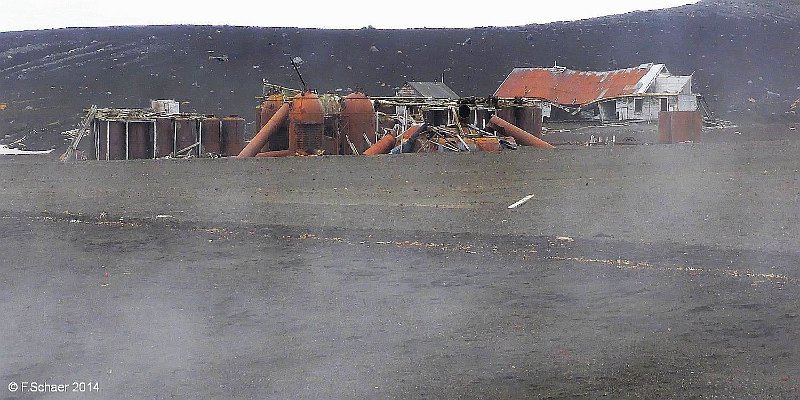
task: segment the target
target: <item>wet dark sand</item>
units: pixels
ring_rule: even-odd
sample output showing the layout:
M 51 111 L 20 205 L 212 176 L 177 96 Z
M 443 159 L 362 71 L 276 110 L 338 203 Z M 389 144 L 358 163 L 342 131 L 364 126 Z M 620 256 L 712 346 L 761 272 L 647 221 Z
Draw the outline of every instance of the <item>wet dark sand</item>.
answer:
M 559 149 L 553 152 L 528 150 L 498 154 L 464 154 L 363 158 L 330 157 L 270 160 L 188 160 L 61 164 L 42 158 L 3 158 L 0 165 L 0 277 L 2 316 L 0 327 L 0 397 L 29 398 L 36 395 L 6 392 L 8 382 L 99 381 L 100 392 L 72 397 L 121 398 L 598 398 L 795 398 L 800 396 L 800 249 L 800 146 L 794 141 Z M 506 207 L 530 193 L 535 197 L 515 210 Z

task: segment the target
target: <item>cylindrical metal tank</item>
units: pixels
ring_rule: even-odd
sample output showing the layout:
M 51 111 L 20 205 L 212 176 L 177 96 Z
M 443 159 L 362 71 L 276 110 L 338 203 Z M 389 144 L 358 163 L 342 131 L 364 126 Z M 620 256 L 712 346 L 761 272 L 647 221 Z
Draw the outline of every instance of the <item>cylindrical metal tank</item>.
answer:
M 234 115 L 222 118 L 221 135 L 222 156 L 237 156 L 244 147 L 244 132 L 245 120 L 237 116 Z
M 175 119 L 175 127 L 176 131 L 175 138 L 175 150 L 178 152 L 198 142 L 198 125 L 196 120 L 183 117 L 179 117 Z M 199 153 L 199 146 L 196 146 L 188 151 L 181 153 L 181 155 L 192 155 L 197 156 Z
M 289 149 L 293 151 L 302 150 L 310 153 L 323 148 L 324 118 L 324 114 L 321 102 L 316 94 L 309 92 L 296 95 L 293 99 L 290 111 L 289 126 Z
M 123 121 L 107 121 L 107 140 L 108 160 L 126 160 L 126 123 Z
M 355 146 L 360 154 L 370 146 L 364 138 L 364 134 L 371 138 L 375 138 L 376 120 L 376 116 L 372 101 L 364 93 L 358 92 L 354 92 L 344 97 L 341 115 L 341 133 L 347 137 Z M 341 146 L 341 154 L 352 154 L 351 148 L 344 137 Z
M 206 117 L 201 122 L 201 136 L 202 154 L 210 153 L 216 155 L 221 154 L 221 122 L 219 118 L 213 117 Z
M 537 106 L 532 107 L 533 117 L 533 131 L 529 132 L 540 139 L 542 137 L 543 127 L 543 108 Z
M 266 124 L 285 102 L 285 97 L 281 94 L 272 94 L 260 105 L 260 121 L 258 127 L 259 131 Z M 288 149 L 288 122 L 283 122 L 278 128 L 270 137 L 264 149 L 275 150 L 279 150 Z
M 174 151 L 174 143 L 175 133 L 174 120 L 167 117 L 160 117 L 156 119 L 155 126 L 154 140 L 155 144 L 154 155 L 155 158 L 164 157 L 170 154 Z
M 702 113 L 695 111 L 674 111 L 669 113 L 671 114 L 670 128 L 671 134 L 671 143 L 677 143 L 691 141 L 699 141 L 702 128 Z
M 517 116 L 514 107 L 509 107 L 507 108 L 497 109 L 495 115 L 511 124 L 516 125 L 517 123 Z
M 126 123 L 128 124 L 128 159 L 147 159 L 152 158 L 153 150 L 153 144 L 152 123 L 145 121 L 131 121 Z

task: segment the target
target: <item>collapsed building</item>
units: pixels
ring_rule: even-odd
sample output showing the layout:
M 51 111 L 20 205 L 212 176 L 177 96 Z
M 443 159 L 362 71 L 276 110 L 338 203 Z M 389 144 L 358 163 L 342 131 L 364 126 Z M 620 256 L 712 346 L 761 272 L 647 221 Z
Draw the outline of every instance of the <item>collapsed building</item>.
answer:
M 500 85 L 494 94 L 497 98 L 522 99 L 541 102 L 544 119 L 553 120 L 574 120 L 627 121 L 631 120 L 650 121 L 658 120 L 660 112 L 677 112 L 699 111 L 699 95 L 692 92 L 692 75 L 682 76 L 671 74 L 664 64 L 654 64 L 650 63 L 631 68 L 600 72 L 592 71 L 578 71 L 559 66 L 544 68 L 515 68 Z

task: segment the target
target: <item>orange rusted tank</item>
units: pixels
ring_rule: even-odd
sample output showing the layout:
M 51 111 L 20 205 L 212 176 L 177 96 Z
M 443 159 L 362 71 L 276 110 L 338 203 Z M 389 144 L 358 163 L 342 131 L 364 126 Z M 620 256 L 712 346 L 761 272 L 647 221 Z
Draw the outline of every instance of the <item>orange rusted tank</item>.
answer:
M 259 129 L 266 125 L 269 121 L 281 107 L 285 102 L 285 98 L 283 94 L 278 93 L 268 96 L 259 108 L 260 111 L 259 116 L 260 123 L 257 127 Z M 277 129 L 274 133 L 270 135 L 269 140 L 262 150 L 277 150 L 288 149 L 288 121 L 284 121 Z
M 539 138 L 527 132 L 495 115 L 490 118 L 489 122 L 497 127 L 502 128 L 505 133 L 515 139 L 517 143 L 526 146 L 531 146 L 544 149 L 552 149 L 555 147 Z
M 324 120 L 324 113 L 321 101 L 317 95 L 307 91 L 294 97 L 290 108 L 289 117 L 289 150 L 295 151 L 302 150 L 311 153 L 323 148 Z
M 364 137 L 365 133 L 368 137 L 375 137 L 376 122 L 376 116 L 372 101 L 363 92 L 355 92 L 348 95 L 344 98 L 341 114 L 341 131 L 355 146 L 359 153 L 363 153 L 369 146 Z M 352 151 L 344 136 L 341 145 L 341 154 L 352 154 Z

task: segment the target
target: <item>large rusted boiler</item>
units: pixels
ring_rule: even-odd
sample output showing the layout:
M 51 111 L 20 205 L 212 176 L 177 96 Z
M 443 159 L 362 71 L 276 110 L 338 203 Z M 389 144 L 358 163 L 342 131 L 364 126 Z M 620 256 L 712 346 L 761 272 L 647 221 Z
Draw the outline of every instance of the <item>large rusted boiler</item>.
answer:
M 297 95 L 293 99 L 289 113 L 289 150 L 296 151 L 304 151 L 311 154 L 323 148 L 324 120 L 324 113 L 321 101 L 317 95 L 308 91 Z
M 341 113 L 341 124 L 340 129 L 343 136 L 343 143 L 340 143 L 340 154 L 352 154 L 352 150 L 347 142 L 347 138 L 355 146 L 359 153 L 363 153 L 369 146 L 364 137 L 374 138 L 376 129 L 376 116 L 372 101 L 363 93 L 359 92 L 355 92 L 345 96 Z

